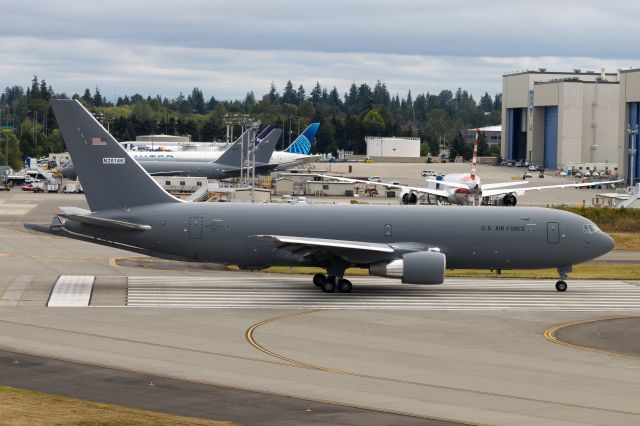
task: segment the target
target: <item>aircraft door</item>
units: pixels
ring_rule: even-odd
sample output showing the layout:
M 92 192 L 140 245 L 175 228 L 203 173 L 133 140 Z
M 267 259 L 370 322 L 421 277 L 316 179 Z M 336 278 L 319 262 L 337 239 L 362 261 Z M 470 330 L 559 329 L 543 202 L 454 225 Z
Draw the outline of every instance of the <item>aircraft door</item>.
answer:
M 547 243 L 550 244 L 558 244 L 559 242 L 559 223 L 557 222 L 547 222 Z
M 203 217 L 199 216 L 193 216 L 189 217 L 188 228 L 188 233 L 189 239 L 202 239 L 203 235 Z

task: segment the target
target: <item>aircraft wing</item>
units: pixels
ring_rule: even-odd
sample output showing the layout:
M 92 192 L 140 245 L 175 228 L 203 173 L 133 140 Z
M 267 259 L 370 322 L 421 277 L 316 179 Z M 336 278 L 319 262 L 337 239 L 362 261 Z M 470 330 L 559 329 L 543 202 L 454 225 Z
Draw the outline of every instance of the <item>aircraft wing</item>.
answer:
M 424 194 L 429 194 L 444 197 L 448 197 L 448 192 L 444 190 L 440 189 L 429 188 L 409 186 L 403 185 L 398 185 L 389 183 L 379 182 L 374 182 L 366 180 L 347 178 L 329 175 L 323 175 L 319 174 L 316 176 L 325 177 L 345 182 L 362 183 L 372 185 L 380 186 L 388 188 L 397 188 L 405 192 L 414 192 Z M 441 180 L 436 182 L 441 183 Z M 468 188 L 468 185 L 463 187 Z
M 597 181 L 585 183 L 576 183 L 531 187 L 511 189 L 506 188 L 500 189 L 491 189 L 485 190 L 483 186 L 482 197 L 488 197 L 510 193 L 514 193 L 518 195 L 522 195 L 529 191 L 536 190 L 540 191 L 540 190 L 556 188 L 569 188 L 586 187 L 607 184 L 617 183 L 622 181 L 622 179 L 611 181 Z
M 524 185 L 530 182 L 523 180 L 519 180 L 521 181 L 505 182 L 494 183 L 482 184 L 483 193 L 485 189 L 488 190 L 499 189 L 507 187 L 518 186 Z
M 291 253 L 302 257 L 316 260 L 329 259 L 334 257 L 338 257 L 343 259 L 350 263 L 365 264 L 373 263 L 382 260 L 393 258 L 396 252 L 395 248 L 388 244 L 341 240 L 279 235 L 255 235 L 251 237 L 267 241 L 271 241 L 277 250 L 286 250 Z

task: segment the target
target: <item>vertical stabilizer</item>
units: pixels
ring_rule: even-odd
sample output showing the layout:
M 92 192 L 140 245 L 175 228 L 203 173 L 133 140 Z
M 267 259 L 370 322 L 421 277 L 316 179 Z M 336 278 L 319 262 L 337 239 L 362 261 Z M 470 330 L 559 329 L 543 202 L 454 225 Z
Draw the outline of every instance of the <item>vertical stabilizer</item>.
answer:
M 241 136 L 237 138 L 235 142 L 221 154 L 215 162 L 215 163 L 232 167 L 240 169 L 241 165 L 242 151 L 244 147 L 246 157 L 247 147 L 249 142 L 249 130 L 246 130 Z
M 274 128 L 268 134 L 260 140 L 260 144 L 255 148 L 255 162 L 267 164 L 270 160 L 279 140 L 280 136 L 282 133 L 282 129 Z
M 475 181 L 476 179 L 477 157 L 478 142 L 479 136 L 479 130 L 480 129 L 476 128 L 474 145 L 471 169 L 471 179 Z
M 276 127 L 273 125 L 269 125 L 266 127 L 255 137 L 254 146 L 258 146 L 271 132 Z
M 311 123 L 291 144 L 291 145 L 284 150 L 286 152 L 298 154 L 308 155 L 310 152 L 312 146 L 315 141 L 315 137 L 321 123 Z
M 131 207 L 160 203 L 181 202 L 163 190 L 157 183 L 124 149 L 102 126 L 78 100 L 59 100 L 53 99 L 50 103 L 65 142 L 73 161 L 75 169 L 82 184 L 89 207 L 93 211 L 113 209 L 123 209 Z

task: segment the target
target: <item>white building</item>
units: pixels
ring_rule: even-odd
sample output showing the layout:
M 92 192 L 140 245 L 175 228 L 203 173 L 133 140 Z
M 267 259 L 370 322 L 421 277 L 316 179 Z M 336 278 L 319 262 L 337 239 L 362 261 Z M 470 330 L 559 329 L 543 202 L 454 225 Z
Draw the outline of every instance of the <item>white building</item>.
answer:
M 420 139 L 418 138 L 381 137 L 364 137 L 367 145 L 367 157 L 420 157 Z
M 495 126 L 489 126 L 483 127 L 476 129 L 480 132 L 485 134 L 489 146 L 497 145 L 500 146 L 502 138 L 502 125 L 497 125 Z M 465 129 L 465 137 L 467 142 L 473 142 L 475 139 L 476 128 Z

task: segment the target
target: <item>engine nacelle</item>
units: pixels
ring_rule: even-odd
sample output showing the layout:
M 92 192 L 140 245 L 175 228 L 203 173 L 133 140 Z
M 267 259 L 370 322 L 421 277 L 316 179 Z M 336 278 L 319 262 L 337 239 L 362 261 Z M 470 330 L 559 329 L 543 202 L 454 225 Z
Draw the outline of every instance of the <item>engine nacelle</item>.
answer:
M 417 204 L 418 200 L 417 194 L 413 192 L 407 192 L 401 195 L 401 204 L 406 205 L 413 205 Z
M 516 206 L 517 202 L 517 199 L 515 195 L 510 193 L 505 195 L 502 200 L 502 204 L 505 206 Z
M 373 264 L 369 266 L 369 271 L 371 275 L 402 279 L 402 283 L 413 284 L 442 284 L 444 281 L 444 277 L 446 266 L 446 256 L 442 253 L 429 251 L 427 252 L 416 252 L 405 254 L 402 259 L 398 259 L 390 262 L 381 262 Z

